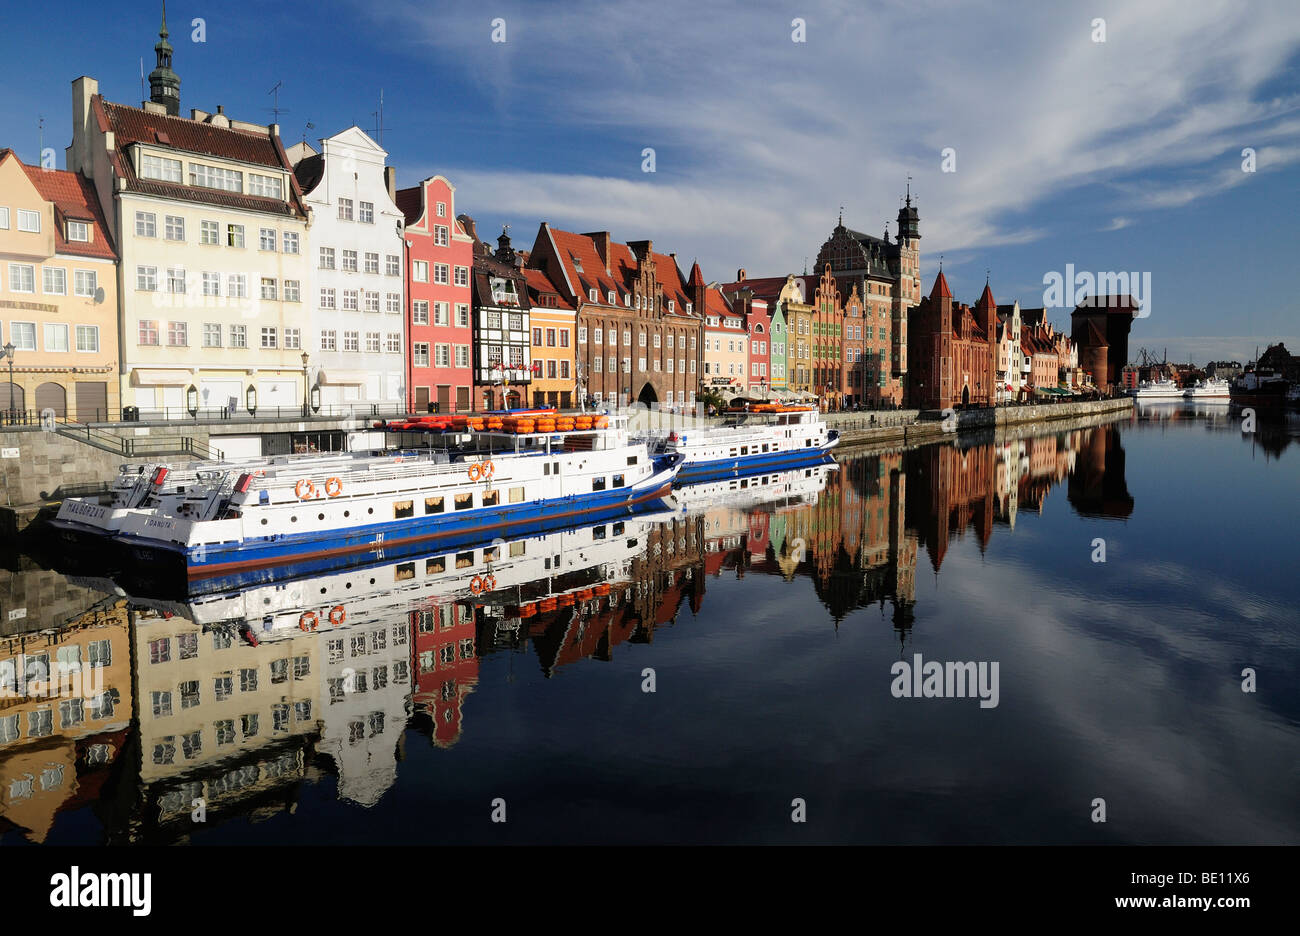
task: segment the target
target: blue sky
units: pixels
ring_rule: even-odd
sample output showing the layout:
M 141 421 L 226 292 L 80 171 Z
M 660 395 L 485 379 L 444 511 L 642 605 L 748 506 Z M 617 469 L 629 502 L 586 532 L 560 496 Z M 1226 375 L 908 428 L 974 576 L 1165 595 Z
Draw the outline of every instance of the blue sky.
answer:
M 651 239 L 686 265 L 697 257 L 710 280 L 800 271 L 813 260 L 843 204 L 846 225 L 878 235 L 892 223 L 909 173 L 921 215 L 923 279 L 928 292 L 940 260 L 957 298 L 975 301 L 988 268 L 997 299 L 1041 306 L 1048 272 L 1133 270 L 1152 274 L 1151 315 L 1135 324 L 1131 344 L 1194 359 L 1243 356 L 1279 337 L 1300 352 L 1300 295 L 1295 280 L 1300 184 L 1300 6 L 1294 2 L 948 3 L 925 2 L 555 3 L 324 0 L 304 6 L 235 1 L 170 3 L 169 18 L 183 109 L 223 106 L 236 119 L 271 120 L 269 89 L 279 80 L 286 142 L 332 134 L 354 123 L 370 131 L 384 89 L 384 142 L 403 186 L 439 171 L 458 185 L 458 210 L 474 215 L 487 236 L 509 222 L 518 245 L 530 246 L 541 220 L 576 231 L 609 229 L 617 240 Z M 37 159 L 39 114 L 60 165 L 70 136 L 70 81 L 81 73 L 95 76 L 110 101 L 140 102 L 140 58 L 151 71 L 160 5 L 55 1 L 6 9 L 0 44 L 0 144 Z M 1241 171 L 1244 147 L 1256 150 L 1257 172 Z M 655 173 L 642 172 L 644 147 L 655 148 Z M 956 172 L 940 170 L 946 147 L 956 150 Z M 492 42 L 493 19 L 505 19 L 505 42 Z M 206 42 L 191 41 L 196 16 L 205 20 Z M 806 42 L 792 42 L 793 18 L 803 19 Z M 1106 20 L 1106 42 L 1092 41 L 1097 17 Z

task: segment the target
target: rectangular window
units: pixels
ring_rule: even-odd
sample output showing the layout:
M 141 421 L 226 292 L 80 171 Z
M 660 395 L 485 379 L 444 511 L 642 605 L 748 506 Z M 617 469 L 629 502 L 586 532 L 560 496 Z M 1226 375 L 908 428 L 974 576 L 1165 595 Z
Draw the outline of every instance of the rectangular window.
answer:
M 157 267 L 141 265 L 137 267 L 137 290 L 146 291 L 157 291 Z M 11 282 L 11 288 L 18 291 L 16 286 Z
M 348 311 L 357 311 L 359 307 L 359 290 L 344 290 L 342 296 L 342 309 Z
M 184 294 L 186 291 L 186 274 L 183 269 L 175 268 L 169 268 L 167 271 L 167 291 L 174 294 Z
M 339 220 L 352 221 L 354 216 L 354 201 L 350 198 L 340 197 L 338 203 L 337 212 L 337 216 Z
M 320 350 L 325 351 L 335 351 L 337 343 L 335 330 L 322 330 L 320 334 Z
M 455 285 L 459 287 L 469 287 L 469 268 L 464 266 L 455 266 Z
M 357 250 L 343 249 L 342 254 L 341 269 L 346 272 L 357 272 L 358 268 L 358 254 Z
M 360 345 L 358 331 L 344 331 L 343 336 L 343 350 L 346 352 L 358 352 Z
M 456 348 L 456 366 L 459 368 L 466 368 L 470 366 L 470 349 L 468 345 L 458 345 Z
M 438 514 L 444 512 L 444 499 L 441 497 L 431 497 L 425 498 L 424 505 L 424 514 Z
M 232 298 L 247 298 L 247 279 L 245 274 L 229 274 L 227 278 L 227 297 Z
M 45 266 L 43 270 L 43 293 L 54 295 L 67 295 L 66 272 L 65 268 Z
M 135 235 L 141 237 L 147 237 L 151 238 L 156 237 L 156 215 L 150 212 L 138 211 L 135 214 Z
M 324 287 L 320 288 L 319 305 L 320 309 L 332 309 L 336 308 L 336 293 L 334 288 L 330 287 Z
M 412 304 L 412 316 L 413 324 L 418 325 L 429 325 L 429 304 L 427 300 L 415 300 Z
M 439 344 L 435 346 L 435 366 L 442 368 L 446 368 L 450 366 L 450 354 L 449 345 L 445 344 Z
M 81 297 L 94 297 L 97 287 L 97 273 L 92 270 L 74 270 L 74 295 Z
M 180 242 L 185 241 L 185 219 L 180 216 L 166 215 L 165 220 L 164 235 L 166 240 Z
M 359 221 L 362 223 L 374 223 L 374 202 L 361 201 L 359 204 Z
M 400 333 L 391 332 L 386 334 L 386 352 L 391 353 L 401 353 L 401 337 Z
M 145 154 L 141 156 L 140 165 L 140 178 L 153 179 L 176 183 L 182 183 L 182 164 L 181 160 Z
M 301 348 L 301 334 L 299 328 L 284 328 L 284 349 L 297 350 Z
M 412 279 L 416 282 L 427 283 L 429 280 L 429 265 L 427 261 L 415 260 L 412 263 Z
M 300 281 L 296 280 L 284 280 L 284 300 L 290 302 L 300 302 Z
M 393 502 L 393 513 L 394 519 L 402 519 L 409 518 L 414 516 L 414 508 L 412 500 Z
M 242 173 L 238 171 L 195 163 L 191 163 L 189 169 L 189 180 L 191 185 L 213 188 L 239 193 L 243 192 Z
M 221 347 L 222 326 L 218 323 L 205 323 L 203 326 L 203 347 Z
M 77 352 L 99 352 L 99 326 L 87 325 L 76 325 L 76 332 Z
M 454 506 L 455 510 L 461 510 L 473 508 L 473 495 L 471 491 L 466 493 L 454 495 Z M 458 559 L 458 568 L 459 566 L 459 557 Z
M 438 263 L 434 265 L 434 284 L 445 285 L 449 284 L 450 272 L 449 265 Z
M 593 478 L 592 487 L 592 491 L 601 491 L 606 489 L 606 481 L 604 477 Z
M 364 272 L 370 274 L 379 274 L 379 253 L 375 252 L 365 252 L 364 257 Z
M 366 291 L 364 294 L 364 307 L 366 312 L 380 313 L 380 294 L 376 291 Z
M 201 220 L 200 239 L 200 243 L 206 245 L 218 245 L 220 242 L 220 227 L 218 222 L 213 221 Z
M 319 247 L 319 269 L 335 269 L 335 251 L 333 247 Z
M 247 348 L 247 326 L 240 324 L 229 326 L 230 330 L 230 338 L 229 347 L 241 349 Z
M 390 254 L 385 256 L 385 273 L 389 276 L 400 276 L 400 256 Z
M 266 228 L 260 228 L 259 233 L 259 249 L 263 251 L 276 251 L 278 242 L 277 233 L 274 229 Z
M 381 334 L 378 332 L 366 332 L 365 341 L 365 349 L 367 353 L 378 353 L 381 349 Z
M 449 228 L 444 225 L 434 225 L 434 242 L 436 246 L 444 247 L 449 245 Z
M 68 328 L 67 324 L 51 323 L 44 323 L 44 347 L 47 352 L 67 352 L 69 348 L 68 343 L 69 339 Z
M 171 347 L 184 347 L 188 345 L 188 333 L 187 322 L 168 322 L 168 337 L 167 344 Z
M 389 313 L 400 313 L 401 309 L 401 297 L 400 293 L 386 293 L 386 311 Z
M 282 199 L 282 178 L 249 173 L 248 194 L 258 196 L 277 199 Z
M 227 246 L 241 248 L 245 247 L 245 233 L 243 225 L 231 224 L 227 224 Z
M 138 344 L 144 346 L 157 346 L 159 342 L 158 322 L 154 320 L 140 320 L 138 324 Z
M 261 327 L 261 348 L 266 349 L 275 349 L 277 346 L 277 340 L 278 336 L 276 326 Z
M 284 232 L 283 237 L 283 252 L 287 254 L 298 254 L 300 251 L 300 240 L 298 232 Z

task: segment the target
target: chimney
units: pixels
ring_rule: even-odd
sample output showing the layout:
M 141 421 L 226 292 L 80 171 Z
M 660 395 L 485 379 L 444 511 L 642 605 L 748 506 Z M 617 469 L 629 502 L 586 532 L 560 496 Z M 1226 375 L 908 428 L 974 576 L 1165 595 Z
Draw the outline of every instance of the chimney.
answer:
M 384 177 L 387 190 L 391 201 L 396 204 L 396 177 L 395 168 L 387 165 L 384 170 Z
M 98 92 L 98 81 L 88 76 L 82 76 L 72 81 L 73 139 L 65 154 L 65 163 L 68 170 L 89 176 L 93 169 L 89 155 L 91 128 L 90 112 L 92 99 Z
M 739 268 L 737 272 L 736 278 L 738 282 L 744 282 L 746 279 L 746 270 L 743 268 Z
M 585 233 L 582 236 L 591 238 L 600 257 L 606 269 L 607 273 L 610 272 L 610 255 L 612 238 L 610 232 L 606 231 L 602 232 L 597 232 Z

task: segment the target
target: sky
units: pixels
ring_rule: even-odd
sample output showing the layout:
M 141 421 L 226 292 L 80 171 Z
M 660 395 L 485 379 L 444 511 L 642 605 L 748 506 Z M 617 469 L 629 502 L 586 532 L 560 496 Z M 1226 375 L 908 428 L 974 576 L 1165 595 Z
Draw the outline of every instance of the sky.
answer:
M 270 123 L 276 82 L 283 139 L 316 141 L 356 124 L 374 135 L 383 92 L 383 143 L 402 187 L 439 172 L 457 187 L 457 211 L 473 215 L 489 241 L 509 223 L 516 247 L 530 248 L 542 220 L 567 231 L 609 230 L 618 241 L 649 239 L 684 265 L 698 259 L 709 281 L 804 272 L 837 222 L 892 239 L 908 176 L 920 215 L 922 287 L 928 294 L 940 264 L 957 299 L 974 303 L 987 277 L 999 302 L 1044 306 L 1045 276 L 1073 271 L 1150 273 L 1148 308 L 1131 332 L 1130 355 L 1142 347 L 1173 360 L 1252 359 L 1256 348 L 1281 340 L 1300 353 L 1300 295 L 1294 283 L 1300 198 L 1300 2 L 1168 0 L 950 3 L 897 0 L 612 3 L 402 0 L 328 0 L 299 4 L 173 0 L 167 11 L 183 113 L 222 105 L 233 118 Z M 0 144 L 35 162 L 43 144 L 62 158 L 71 137 L 71 80 L 91 74 L 109 101 L 140 103 L 140 70 L 152 71 L 161 4 L 56 0 L 6 8 L 0 33 Z M 1068 329 L 1068 308 L 1048 317 Z

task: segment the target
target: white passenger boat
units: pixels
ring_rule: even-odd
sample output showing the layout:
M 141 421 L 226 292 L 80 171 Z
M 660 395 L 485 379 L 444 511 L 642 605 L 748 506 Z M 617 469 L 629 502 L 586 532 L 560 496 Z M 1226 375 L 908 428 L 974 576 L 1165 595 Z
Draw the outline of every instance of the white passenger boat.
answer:
M 839 435 L 821 420 L 819 411 L 813 407 L 772 404 L 757 404 L 742 412 L 731 413 L 723 425 L 675 430 L 656 444 L 656 453 L 681 455 L 685 458 L 677 483 L 689 483 L 725 477 L 762 468 L 782 469 L 817 463 L 839 442 Z
M 52 524 L 57 530 L 108 540 L 137 567 L 183 569 L 191 579 L 306 562 L 336 562 L 360 555 L 473 533 L 512 531 L 612 511 L 626 511 L 666 497 L 683 460 L 677 453 L 651 454 L 646 444 L 629 440 L 625 416 L 575 418 L 547 414 L 493 420 L 502 428 L 483 431 L 444 430 L 432 437 L 428 450 L 395 454 L 332 456 L 212 472 L 173 496 L 146 495 L 137 505 L 102 504 L 91 498 L 67 499 Z M 167 477 L 166 466 L 155 465 L 137 474 L 157 488 Z
M 1171 380 L 1164 379 L 1155 381 L 1144 381 L 1135 389 L 1131 390 L 1130 394 L 1138 400 L 1175 400 L 1184 398 L 1184 390 Z
M 1222 378 L 1212 378 L 1205 381 L 1200 381 L 1195 385 L 1186 389 L 1184 393 L 1184 398 L 1189 400 L 1208 401 L 1219 400 L 1226 403 L 1230 398 L 1230 383 Z

